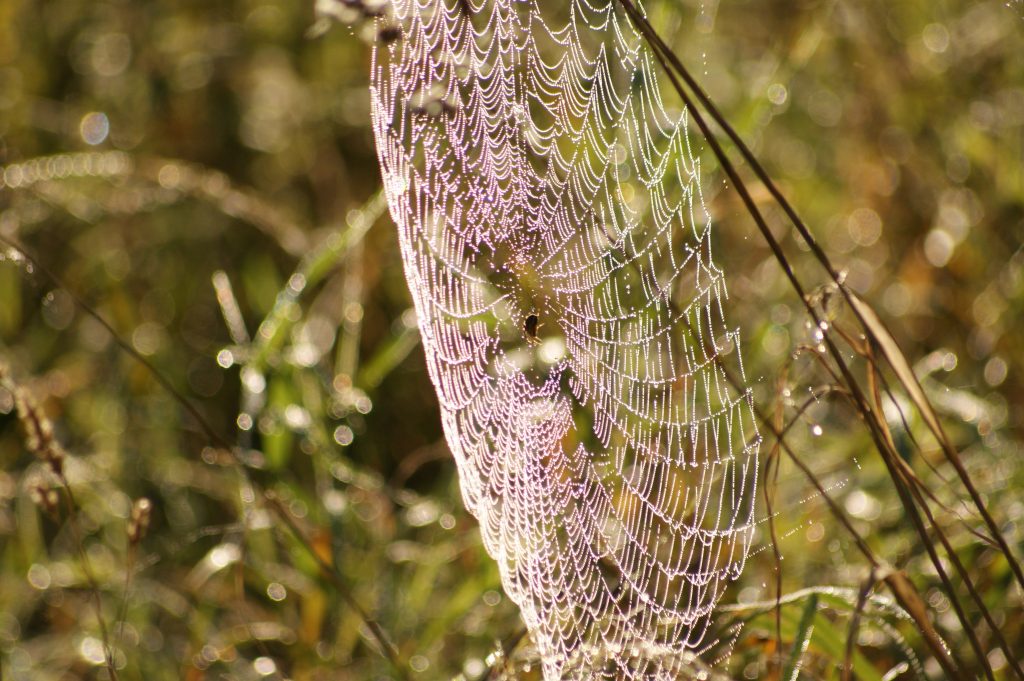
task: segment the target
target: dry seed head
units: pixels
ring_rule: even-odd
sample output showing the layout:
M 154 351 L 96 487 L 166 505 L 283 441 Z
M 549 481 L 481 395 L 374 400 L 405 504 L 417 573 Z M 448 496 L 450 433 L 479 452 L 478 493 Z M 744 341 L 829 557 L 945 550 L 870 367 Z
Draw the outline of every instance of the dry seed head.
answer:
M 22 389 L 14 389 L 14 402 L 20 421 L 25 432 L 25 440 L 26 448 L 33 454 L 48 464 L 56 475 L 62 475 L 65 455 L 60 445 L 54 438 L 52 423 L 32 397 L 28 395 Z
M 29 494 L 32 501 L 51 517 L 56 518 L 58 514 L 59 502 L 59 495 L 57 490 L 41 482 L 36 482 L 30 487 Z
M 135 501 L 132 508 L 128 531 L 129 542 L 133 545 L 138 544 L 146 535 L 150 523 L 152 508 L 152 503 L 148 498 L 142 497 Z

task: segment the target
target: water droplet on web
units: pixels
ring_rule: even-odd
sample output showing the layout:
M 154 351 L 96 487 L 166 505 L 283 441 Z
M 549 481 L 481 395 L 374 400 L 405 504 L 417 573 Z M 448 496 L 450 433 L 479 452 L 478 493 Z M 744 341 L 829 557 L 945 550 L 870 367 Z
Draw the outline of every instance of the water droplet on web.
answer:
M 815 424 L 811 426 L 811 431 L 814 436 L 820 436 L 824 433 L 822 428 L 819 424 Z

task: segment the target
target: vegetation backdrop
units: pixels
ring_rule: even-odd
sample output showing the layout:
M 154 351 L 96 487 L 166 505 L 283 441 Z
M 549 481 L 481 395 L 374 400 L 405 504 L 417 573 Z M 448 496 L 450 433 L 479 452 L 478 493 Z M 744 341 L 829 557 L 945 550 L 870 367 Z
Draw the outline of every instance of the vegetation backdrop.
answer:
M 268 0 L 1 1 L 0 6 L 0 236 L 0 468 L 0 677 L 14 679 L 344 679 L 533 676 L 518 617 L 462 503 L 418 341 L 393 227 L 383 206 L 369 122 L 368 60 L 373 31 L 318 21 L 311 3 Z M 957 449 L 962 465 L 1018 560 L 1024 551 L 1024 322 L 1024 18 L 1019 4 L 991 1 L 661 0 L 647 4 L 650 18 L 789 197 L 853 290 L 874 305 L 903 349 Z M 991 628 L 960 583 L 945 591 L 926 548 L 942 545 L 915 533 L 888 468 L 857 413 L 840 398 L 804 403 L 806 393 L 838 383 L 814 356 L 818 338 L 739 199 L 708 160 L 704 183 L 716 230 L 716 260 L 730 279 L 729 317 L 741 323 L 747 368 L 758 402 L 790 423 L 787 441 L 878 556 L 908 577 L 965 676 L 1014 677 L 1013 658 L 1024 658 L 1023 592 L 956 473 L 903 390 L 879 401 L 896 450 L 932 496 L 931 508 L 998 626 Z M 847 658 L 860 678 L 945 678 L 916 624 L 898 609 L 820 493 L 768 438 L 762 453 L 777 465 L 767 483 L 775 521 L 759 526 L 753 556 L 718 617 L 723 672 L 738 678 L 840 678 Z M 762 186 L 751 183 L 752 194 L 821 307 L 840 327 L 849 314 Z M 865 376 L 876 376 L 871 362 L 847 349 Z M 521 657 L 510 672 L 495 650 Z

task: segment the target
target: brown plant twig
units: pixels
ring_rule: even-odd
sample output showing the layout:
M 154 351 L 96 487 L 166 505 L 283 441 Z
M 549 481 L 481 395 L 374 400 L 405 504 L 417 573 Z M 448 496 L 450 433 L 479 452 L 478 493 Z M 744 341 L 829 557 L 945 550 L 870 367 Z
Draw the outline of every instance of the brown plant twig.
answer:
M 780 467 L 780 440 L 776 439 L 769 452 L 765 467 L 763 491 L 775 566 L 775 604 L 774 615 L 776 650 L 775 655 L 779 663 L 779 670 L 781 674 L 782 644 L 781 602 L 783 585 L 782 558 L 778 543 L 774 517 L 772 488 L 777 486 Z M 782 399 L 789 373 L 784 369 L 778 377 L 774 415 L 776 430 L 781 433 L 784 429 L 784 411 L 785 405 Z
M 798 457 L 785 439 L 787 432 L 777 429 L 774 420 L 769 417 L 753 402 L 751 406 L 758 421 L 774 436 L 775 440 L 787 456 L 808 480 L 828 506 L 830 511 L 852 538 L 858 549 L 872 567 L 879 570 L 885 575 L 883 579 L 902 608 L 917 623 L 921 634 L 948 678 L 960 680 L 966 679 L 960 670 L 962 666 L 951 658 L 952 653 L 941 639 L 928 617 L 924 603 L 914 586 L 904 574 L 893 569 L 879 559 L 837 503 L 828 493 L 824 485 L 807 464 Z M 705 348 L 707 354 L 722 371 L 728 383 L 736 390 L 742 393 L 744 389 L 741 383 L 717 353 Z M 683 322 L 693 336 L 693 331 L 685 317 Z
M 630 0 L 619 0 L 627 13 L 651 46 L 657 58 L 730 179 L 794 289 L 803 300 L 811 318 L 820 326 L 822 322 L 804 294 L 800 283 L 738 174 L 687 93 L 676 80 L 676 73 L 681 75 L 712 116 L 726 131 L 787 214 L 842 292 L 872 340 L 880 344 L 887 359 L 910 393 L 929 426 L 953 463 L 997 539 L 1016 574 L 1020 570 L 1011 551 L 978 497 L 956 454 L 912 373 L 905 370 L 906 361 L 890 335 L 877 333 L 881 324 L 874 312 L 843 285 L 840 276 L 800 219 L 749 151 L 679 61 Z M 935 552 L 914 503 L 893 465 L 892 457 L 895 453 L 884 438 L 884 424 L 872 408 L 833 342 L 826 336 L 823 340 L 855 398 L 859 411 L 869 427 L 869 432 L 889 471 L 900 498 L 927 550 L 936 570 L 947 589 L 951 590 L 951 585 Z M 958 607 L 958 614 L 986 674 L 991 677 L 991 668 L 973 637 L 973 630 Z M 932 646 L 941 664 L 945 654 L 939 648 Z
M 890 459 L 905 465 L 896 467 L 895 473 L 902 476 L 907 484 L 908 490 L 927 518 L 934 534 L 939 540 L 959 576 L 992 632 L 1009 663 L 1020 678 L 1024 679 L 1024 672 L 985 603 L 942 528 L 936 521 L 927 502 L 920 492 L 921 483 L 905 464 L 895 451 L 895 444 L 887 426 L 883 421 L 882 426 L 893 455 Z M 970 623 L 967 619 L 958 600 L 954 593 L 948 593 L 951 603 L 964 626 L 967 636 L 980 660 L 988 678 L 994 679 L 994 673 Z M 873 361 L 869 361 L 868 381 L 880 413 L 881 395 L 876 378 L 877 368 Z
M 869 597 L 878 581 L 879 573 L 877 569 L 872 567 L 867 578 L 859 591 L 854 612 L 851 618 L 849 630 L 846 641 L 843 661 L 841 681 L 852 681 L 852 662 L 856 636 L 861 618 Z
M 985 522 L 1007 561 L 1021 589 L 1024 589 L 1024 571 L 973 483 L 956 449 L 950 441 L 902 352 L 884 324 L 869 306 L 851 292 L 844 289 L 845 293 L 858 312 L 862 322 L 870 330 L 874 341 L 882 351 L 887 361 L 916 404 L 926 423 L 935 436 L 948 461 L 952 464 L 958 476 Z
M 898 345 L 872 308 L 854 294 L 843 282 L 843 278 L 793 207 L 743 140 L 735 131 L 676 55 L 661 38 L 631 0 L 619 0 L 634 24 L 642 33 L 701 129 L 702 133 L 737 190 L 797 293 L 807 302 L 800 286 L 779 247 L 730 162 L 689 96 L 684 92 L 675 76 L 680 76 L 714 121 L 725 133 L 796 229 L 815 257 L 837 286 L 868 335 L 882 347 L 884 355 L 909 392 L 929 428 L 933 433 L 999 546 L 1021 588 L 1024 589 L 1024 571 L 965 469 L 957 451 L 946 434 Z M 827 336 L 825 340 L 843 373 L 847 373 L 845 365 Z M 809 308 L 812 318 L 820 322 L 815 312 Z M 866 401 L 858 397 L 866 409 Z

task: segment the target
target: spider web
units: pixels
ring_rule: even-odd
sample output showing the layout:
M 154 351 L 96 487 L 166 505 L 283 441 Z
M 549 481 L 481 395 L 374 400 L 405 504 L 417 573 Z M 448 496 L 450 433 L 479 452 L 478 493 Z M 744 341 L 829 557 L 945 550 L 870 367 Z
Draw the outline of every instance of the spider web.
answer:
M 373 125 L 391 213 L 398 226 L 405 273 L 417 312 L 430 376 L 438 394 L 446 437 L 457 463 L 465 506 L 478 518 L 486 551 L 498 562 L 505 591 L 518 606 L 542 661 L 545 678 L 676 678 L 709 644 L 709 615 L 744 565 L 752 539 L 759 442 L 749 388 L 739 393 L 727 383 L 722 364 L 742 372 L 738 333 L 727 325 L 721 303 L 728 295 L 723 274 L 713 263 L 711 222 L 700 194 L 700 163 L 689 143 L 685 115 L 669 112 L 661 101 L 653 58 L 613 0 L 570 0 L 560 5 L 533 0 L 394 0 L 378 21 L 380 33 L 372 64 Z

